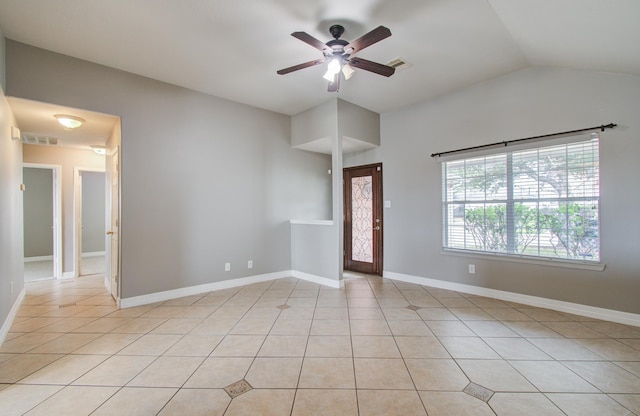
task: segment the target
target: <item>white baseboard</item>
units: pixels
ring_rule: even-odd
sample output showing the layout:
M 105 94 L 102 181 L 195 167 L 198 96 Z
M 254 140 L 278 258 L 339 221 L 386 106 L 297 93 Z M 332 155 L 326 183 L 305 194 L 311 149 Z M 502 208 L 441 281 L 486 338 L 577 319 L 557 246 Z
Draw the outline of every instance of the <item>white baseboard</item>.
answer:
M 336 288 L 340 288 L 344 287 L 344 280 L 336 280 L 323 277 L 302 272 L 293 270 L 291 272 L 291 276 L 297 278 L 307 281 L 320 284 L 326 286 Z
M 22 303 L 25 297 L 26 293 L 24 287 L 18 296 L 11 309 L 0 330 L 0 345 L 3 343 L 9 331 L 11 326 Z
M 105 255 L 105 251 L 99 251 L 95 252 L 83 252 L 81 256 L 82 258 L 95 257 L 104 257 Z
M 528 295 L 475 286 L 429 278 L 409 275 L 387 271 L 383 271 L 383 277 L 389 279 L 449 290 L 523 304 L 538 307 L 545 308 L 567 313 L 640 327 L 640 314 L 636 314 L 602 308 L 568 302 Z
M 62 277 L 62 279 L 72 279 L 76 277 L 75 275 L 75 271 L 70 271 L 72 272 L 63 272 Z
M 53 261 L 53 255 L 48 255 L 46 256 L 39 256 L 25 257 L 24 260 L 25 263 L 29 262 L 48 261 Z
M 343 282 L 292 270 L 284 271 L 252 276 L 193 286 L 127 298 L 119 298 L 119 308 L 125 308 L 144 305 L 173 299 L 241 286 L 289 277 L 293 277 L 331 287 L 335 288 L 339 288 L 343 287 Z
M 273 280 L 286 277 L 291 277 L 291 271 L 278 272 L 241 278 L 233 279 L 171 290 L 127 298 L 120 298 L 120 307 L 125 308 L 153 303 L 188 296 L 219 290 L 248 285 L 250 284 Z

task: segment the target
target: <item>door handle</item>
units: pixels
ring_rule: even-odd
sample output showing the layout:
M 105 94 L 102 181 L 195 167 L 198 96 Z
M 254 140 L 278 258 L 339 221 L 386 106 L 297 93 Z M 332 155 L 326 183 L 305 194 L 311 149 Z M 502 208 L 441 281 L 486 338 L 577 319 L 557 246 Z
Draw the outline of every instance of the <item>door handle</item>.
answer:
M 115 233 L 112 231 L 108 231 L 107 230 L 106 235 L 112 235 Z

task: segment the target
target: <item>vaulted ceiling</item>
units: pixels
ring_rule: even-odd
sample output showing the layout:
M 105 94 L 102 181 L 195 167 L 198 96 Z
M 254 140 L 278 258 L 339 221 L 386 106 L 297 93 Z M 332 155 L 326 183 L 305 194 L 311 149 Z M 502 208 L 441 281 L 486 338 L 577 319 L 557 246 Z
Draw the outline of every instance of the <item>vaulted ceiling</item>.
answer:
M 283 114 L 294 114 L 319 104 L 335 96 L 380 113 L 389 111 L 529 66 L 544 65 L 640 74 L 640 0 L 254 0 L 46 0 L 0 0 L 0 27 L 6 38 Z M 321 52 L 289 35 L 295 31 L 305 31 L 324 42 L 331 39 L 328 27 L 339 22 L 347 28 L 342 38 L 352 41 L 380 24 L 389 27 L 392 36 L 358 53 L 359 57 L 383 63 L 399 57 L 413 65 L 387 78 L 360 70 L 335 93 L 327 93 L 327 82 L 322 78 L 325 64 L 281 76 L 275 70 L 322 57 Z

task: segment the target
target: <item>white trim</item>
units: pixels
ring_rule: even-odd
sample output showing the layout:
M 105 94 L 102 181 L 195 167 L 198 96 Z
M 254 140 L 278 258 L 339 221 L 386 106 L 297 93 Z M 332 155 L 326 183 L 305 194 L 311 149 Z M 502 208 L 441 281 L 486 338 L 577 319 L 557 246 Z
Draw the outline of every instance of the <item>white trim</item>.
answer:
M 31 262 L 46 261 L 53 261 L 53 255 L 48 255 L 46 256 L 39 256 L 25 257 L 24 260 L 25 263 Z
M 109 278 L 105 272 L 104 279 L 104 285 L 107 292 L 111 293 L 111 283 Z
M 344 287 L 344 280 L 336 280 L 327 278 L 298 271 L 292 269 L 291 273 L 292 277 L 293 277 L 307 281 L 338 289 Z
M 115 144 L 108 152 L 108 158 L 105 158 L 105 198 L 106 205 L 105 210 L 105 281 L 108 279 L 107 285 L 108 291 L 116 301 L 119 309 L 120 305 L 121 281 L 122 283 L 120 263 L 122 240 L 118 237 L 121 229 L 120 211 L 121 203 L 121 164 L 120 145 Z M 115 250 L 113 250 L 113 238 L 117 238 Z M 117 235 L 107 234 L 107 230 L 111 232 L 115 231 Z M 115 178 L 116 197 L 114 198 L 114 180 Z M 117 126 L 121 132 L 121 126 L 119 120 Z M 118 200 L 116 205 L 114 207 L 114 199 Z M 114 263 L 116 263 L 116 271 L 113 270 Z M 114 176 L 114 158 L 116 167 Z
M 62 279 L 72 279 L 76 277 L 75 272 L 76 271 L 72 271 L 68 272 L 64 272 L 62 275 Z
M 117 299 L 118 308 L 126 308 L 138 306 L 194 295 L 220 290 L 242 286 L 290 277 L 293 277 L 331 287 L 336 288 L 342 288 L 344 284 L 342 280 L 338 281 L 292 270 L 283 271 L 228 280 L 193 286 L 160 292 L 157 292 L 129 298 Z
M 442 248 L 441 254 L 466 257 L 478 258 L 482 258 L 490 260 L 506 261 L 520 263 L 533 264 L 546 266 L 578 269 L 596 271 L 604 271 L 606 266 L 604 263 L 583 261 L 558 258 L 543 257 L 523 256 L 519 256 L 514 254 L 500 253 L 489 253 L 477 251 L 447 248 Z
M 105 256 L 105 251 L 98 251 L 94 252 L 86 252 L 82 253 L 82 258 L 93 257 L 101 257 Z
M 19 309 L 25 297 L 26 292 L 24 287 L 23 287 L 12 307 L 0 330 L 0 345 L 3 343 L 16 316 Z
M 409 275 L 387 271 L 383 271 L 384 278 L 449 290 L 507 301 L 569 313 L 618 323 L 640 327 L 640 314 L 636 314 L 596 307 L 568 302 L 534 296 L 475 286 L 429 278 Z
M 283 271 L 266 274 L 228 280 L 193 286 L 138 296 L 120 299 L 120 307 L 125 308 L 153 303 L 188 296 L 214 291 L 237 287 L 257 283 L 288 277 L 292 275 L 291 271 Z
M 331 226 L 334 224 L 333 220 L 290 220 L 290 224 L 303 225 L 320 225 Z

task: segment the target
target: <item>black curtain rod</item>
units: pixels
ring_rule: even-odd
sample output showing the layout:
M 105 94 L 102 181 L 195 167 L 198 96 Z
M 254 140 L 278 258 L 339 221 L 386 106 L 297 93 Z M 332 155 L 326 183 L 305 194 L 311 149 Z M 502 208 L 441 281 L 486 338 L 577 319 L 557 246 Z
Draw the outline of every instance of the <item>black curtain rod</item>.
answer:
M 431 154 L 431 157 L 438 157 L 444 155 L 467 151 L 475 150 L 480 149 L 497 146 L 507 146 L 508 144 L 525 141 L 544 138 L 577 133 L 599 129 L 602 131 L 609 128 L 613 128 L 617 126 L 617 124 L 609 123 L 610 124 L 597 126 L 575 130 L 556 133 L 524 138 L 506 141 L 499 142 L 454 150 L 436 153 Z

